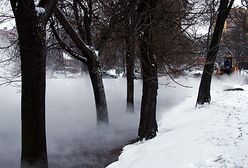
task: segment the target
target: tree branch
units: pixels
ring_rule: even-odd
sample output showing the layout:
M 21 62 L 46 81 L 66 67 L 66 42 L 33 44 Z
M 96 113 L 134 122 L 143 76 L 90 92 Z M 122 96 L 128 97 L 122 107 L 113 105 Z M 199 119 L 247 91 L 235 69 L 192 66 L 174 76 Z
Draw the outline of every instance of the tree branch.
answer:
M 50 21 L 50 26 L 55 37 L 58 42 L 58 43 L 62 49 L 63 49 L 67 52 L 73 57 L 78 60 L 86 64 L 87 64 L 87 60 L 86 58 L 81 56 L 70 49 L 70 48 L 60 37 L 56 30 L 52 21 Z
M 90 56 L 94 56 L 95 55 L 92 50 L 88 48 L 84 42 L 76 32 L 70 24 L 66 19 L 65 17 L 57 7 L 55 7 L 54 14 L 56 18 L 57 18 L 59 22 L 73 41 L 78 49 L 80 49 L 84 56 L 88 61 L 94 59 Z
M 58 2 L 58 0 L 40 0 L 39 5 L 38 3 L 38 7 L 41 7 L 45 9 L 45 12 L 41 19 L 41 23 L 42 22 L 46 24 L 51 16 Z

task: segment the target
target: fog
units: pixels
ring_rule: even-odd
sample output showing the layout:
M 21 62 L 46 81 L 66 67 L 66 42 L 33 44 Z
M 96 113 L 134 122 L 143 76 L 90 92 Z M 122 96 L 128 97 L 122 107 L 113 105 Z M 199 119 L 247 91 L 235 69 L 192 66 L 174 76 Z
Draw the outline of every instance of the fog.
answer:
M 126 80 L 121 78 L 117 79 L 105 79 L 104 82 L 106 93 L 109 112 L 109 119 L 110 123 L 109 127 L 103 128 L 97 128 L 96 123 L 96 116 L 93 93 L 89 78 L 86 76 L 79 79 L 47 79 L 46 117 L 47 133 L 47 141 L 49 162 L 50 168 L 100 168 L 105 166 L 112 161 L 118 152 L 117 149 L 137 137 L 142 85 L 142 81 L 135 79 L 135 113 L 126 113 Z M 0 88 L 1 105 L 0 120 L 0 168 L 16 168 L 20 166 L 20 88 L 8 86 Z M 167 77 L 160 78 L 157 115 L 158 121 L 162 113 L 166 112 L 168 108 L 172 107 L 191 95 L 196 94 L 198 87 L 199 79 L 191 79 L 183 78 L 179 79 L 180 83 L 194 88 L 187 88 L 181 87 L 171 81 Z

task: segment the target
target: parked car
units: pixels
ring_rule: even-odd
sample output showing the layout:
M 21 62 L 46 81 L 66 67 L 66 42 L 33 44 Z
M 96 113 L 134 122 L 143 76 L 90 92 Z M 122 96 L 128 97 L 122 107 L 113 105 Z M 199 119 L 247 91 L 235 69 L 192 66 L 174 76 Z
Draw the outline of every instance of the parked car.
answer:
M 53 75 L 51 76 L 54 78 L 76 78 L 80 76 L 80 73 L 73 73 L 69 71 L 65 71 L 59 70 L 58 71 L 54 71 Z
M 102 71 L 101 74 L 102 78 L 109 79 L 114 79 L 118 78 L 118 76 L 113 74 L 109 74 L 108 72 L 104 71 Z
M 80 73 L 73 73 L 69 71 L 66 71 L 66 78 L 76 78 L 80 76 Z
M 142 79 L 142 76 L 140 72 L 136 71 L 134 73 L 134 79 L 139 80 L 137 79 Z
M 66 78 L 66 72 L 61 70 L 57 70 L 59 71 L 54 71 L 53 75 L 51 76 L 54 78 Z
M 134 79 L 139 80 L 137 79 L 142 79 L 142 77 L 141 73 L 137 72 L 134 72 Z M 122 77 L 126 77 L 128 75 L 125 73 L 123 73 Z

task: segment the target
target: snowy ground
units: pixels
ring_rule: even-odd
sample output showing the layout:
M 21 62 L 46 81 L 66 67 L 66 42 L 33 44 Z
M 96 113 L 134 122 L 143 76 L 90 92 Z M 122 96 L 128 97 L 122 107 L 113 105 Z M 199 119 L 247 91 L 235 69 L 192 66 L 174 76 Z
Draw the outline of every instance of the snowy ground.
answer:
M 191 95 L 180 103 L 174 106 L 167 111 L 165 110 L 162 116 L 159 120 L 159 129 L 158 136 L 151 140 L 137 143 L 125 147 L 117 162 L 113 163 L 106 168 L 186 168 L 248 168 L 248 90 L 247 79 L 243 76 L 234 76 L 232 77 L 224 77 L 224 79 L 217 79 L 213 80 L 212 93 L 212 101 L 210 105 L 199 106 L 195 109 L 196 93 L 197 89 L 192 90 Z M 240 87 L 245 91 L 224 91 L 222 90 Z M 183 94 L 178 91 L 177 94 Z

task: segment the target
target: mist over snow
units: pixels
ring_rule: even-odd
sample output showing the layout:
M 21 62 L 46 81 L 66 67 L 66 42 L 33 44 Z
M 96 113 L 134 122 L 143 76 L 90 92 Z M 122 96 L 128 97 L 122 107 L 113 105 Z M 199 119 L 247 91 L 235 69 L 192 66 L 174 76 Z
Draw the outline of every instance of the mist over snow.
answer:
M 75 168 L 90 167 L 99 168 L 104 167 L 114 161 L 112 155 L 113 150 L 120 148 L 125 144 L 137 137 L 139 119 L 142 85 L 142 80 L 135 80 L 135 113 L 126 113 L 126 78 L 110 79 L 104 79 L 109 113 L 110 126 L 106 128 L 97 128 L 96 123 L 96 116 L 93 93 L 89 77 L 86 74 L 84 77 L 76 79 L 47 79 L 46 104 L 47 143 L 50 168 Z M 119 159 L 125 163 L 126 159 L 134 167 L 139 167 L 139 158 L 143 165 L 148 165 L 143 159 L 149 160 L 147 155 L 153 159 L 151 151 L 157 149 L 164 149 L 164 152 L 155 154 L 158 156 L 168 156 L 167 162 L 174 162 L 181 150 L 176 148 L 173 154 L 169 149 L 174 149 L 175 144 L 180 143 L 179 148 L 186 150 L 190 153 L 191 148 L 184 148 L 181 144 L 187 144 L 187 139 L 192 140 L 199 127 L 196 123 L 204 123 L 206 119 L 211 118 L 214 113 L 198 113 L 194 109 L 200 78 L 182 77 L 175 79 L 177 82 L 191 88 L 182 87 L 176 84 L 168 77 L 161 77 L 159 80 L 159 86 L 157 112 L 157 117 L 159 125 L 159 132 L 158 137 L 146 143 L 140 143 L 125 147 L 124 152 Z M 21 151 L 20 146 L 20 126 L 21 122 L 20 107 L 20 88 L 8 86 L 2 86 L 0 89 L 1 104 L 0 121 L 0 168 L 15 168 L 20 166 L 20 155 Z M 213 79 L 213 104 L 218 105 L 218 93 L 222 94 L 224 89 L 231 88 L 240 87 L 244 88 L 244 84 L 247 79 L 238 75 L 230 77 L 222 77 L 222 79 Z M 129 148 L 134 151 L 135 159 L 131 159 L 128 154 Z M 125 167 L 117 162 L 109 167 Z M 184 127 L 192 129 L 191 133 L 185 132 Z M 154 145 L 154 141 L 162 141 L 159 146 Z M 210 105 L 200 109 L 204 109 L 207 111 L 212 107 Z M 190 147 L 195 145 L 193 140 Z M 134 149 L 138 148 L 139 153 Z M 180 133 L 174 131 L 178 129 Z M 163 137 L 167 137 L 164 139 L 158 139 Z M 231 99 L 234 103 L 236 100 Z M 198 148 L 199 152 L 202 149 Z M 128 167 L 133 167 L 128 164 Z
M 112 162 L 111 151 L 120 147 L 137 137 L 139 119 L 141 96 L 142 84 L 142 80 L 135 80 L 135 113 L 126 113 L 126 78 L 110 79 L 104 79 L 104 82 L 109 112 L 110 127 L 98 129 L 96 125 L 96 115 L 94 101 L 93 92 L 89 77 L 86 74 L 83 78 L 73 79 L 47 79 L 46 102 L 46 114 L 47 136 L 48 155 L 50 168 L 91 167 L 103 167 L 107 164 Z M 2 86 L 0 90 L 1 101 L 0 102 L 1 107 L 0 118 L 0 168 L 15 168 L 20 166 L 20 154 L 21 153 L 20 144 L 21 137 L 20 130 L 21 121 L 20 108 L 20 87 Z M 180 102 L 191 95 L 193 89 L 188 89 L 178 86 L 166 77 L 162 77 L 160 80 L 161 85 L 159 86 L 157 118 L 159 119 L 166 110 Z M 190 86 L 196 86 L 198 80 L 185 78 L 179 79 L 181 83 Z
M 48 149 L 50 165 L 52 168 L 59 167 L 104 167 L 104 163 L 108 158 L 103 157 L 110 151 L 121 146 L 137 136 L 138 113 L 131 114 L 126 112 L 125 101 L 125 92 L 123 84 L 124 80 L 115 80 L 109 79 L 104 81 L 106 90 L 109 112 L 109 116 L 110 124 L 109 128 L 97 128 L 96 123 L 96 116 L 93 93 L 89 79 L 87 76 L 81 79 L 52 79 L 47 81 L 47 127 Z
M 19 164 L 20 152 L 20 116 L 21 118 L 20 111 L 20 94 L 16 92 L 19 91 L 15 88 L 9 87 L 1 87 L 0 91 L 0 95 L 1 99 L 0 104 L 1 109 L 0 116 L 0 167 L 3 168 L 14 168 L 19 167 L 20 163 Z

